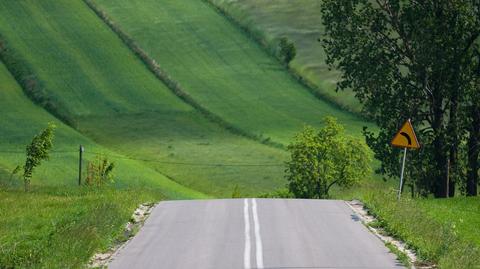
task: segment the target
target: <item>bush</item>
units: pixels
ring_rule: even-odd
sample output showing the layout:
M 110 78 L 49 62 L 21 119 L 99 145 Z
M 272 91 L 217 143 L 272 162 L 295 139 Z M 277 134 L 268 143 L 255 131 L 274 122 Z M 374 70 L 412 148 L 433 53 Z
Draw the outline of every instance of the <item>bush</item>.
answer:
M 283 189 L 278 189 L 272 192 L 266 193 L 260 195 L 259 198 L 284 198 L 282 199 L 294 198 L 293 194 L 287 189 L 285 188 L 281 188 Z
M 34 169 L 41 164 L 43 160 L 49 160 L 49 152 L 53 146 L 54 130 L 56 128 L 53 123 L 49 123 L 47 128 L 40 133 L 34 136 L 31 142 L 26 149 L 26 159 L 25 164 L 23 167 L 24 172 L 23 176 L 25 187 L 25 191 L 29 190 L 30 183 L 33 173 Z M 18 172 L 19 169 L 16 168 L 12 173 Z
M 325 126 L 316 133 L 314 129 L 310 127 L 305 127 L 304 131 L 298 134 L 295 138 L 294 142 L 287 147 L 291 154 L 291 159 L 287 163 L 286 175 L 288 182 L 289 191 L 297 198 L 315 198 L 320 199 L 329 197 L 329 191 L 332 186 L 337 185 L 343 188 L 348 188 L 356 184 L 371 173 L 370 165 L 371 161 L 367 146 L 363 142 L 356 138 L 345 136 L 343 126 L 337 123 L 336 119 L 328 116 L 325 120 Z
M 114 163 L 109 161 L 107 157 L 99 155 L 94 161 L 88 163 L 87 170 L 87 176 L 85 181 L 85 185 L 90 186 L 96 186 L 98 187 L 112 183 L 113 183 L 113 170 L 115 166 Z
M 289 41 L 286 37 L 282 37 L 280 40 L 279 45 L 279 55 L 280 59 L 282 59 L 284 63 L 288 65 L 295 57 L 296 55 L 296 48 L 293 42 Z

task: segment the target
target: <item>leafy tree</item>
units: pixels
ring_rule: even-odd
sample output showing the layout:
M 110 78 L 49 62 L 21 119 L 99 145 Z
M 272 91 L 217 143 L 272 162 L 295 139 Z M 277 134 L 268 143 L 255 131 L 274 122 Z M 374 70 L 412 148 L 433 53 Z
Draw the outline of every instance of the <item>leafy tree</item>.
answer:
M 437 197 L 453 196 L 456 188 L 455 183 L 461 183 L 465 170 L 469 171 L 469 182 L 478 182 L 478 141 L 472 141 L 479 135 L 480 125 L 478 118 L 478 88 L 480 49 L 478 40 L 480 33 L 480 2 L 476 0 L 437 0 L 415 1 L 387 0 L 349 0 L 345 1 L 325 0 L 322 4 L 322 13 L 325 32 L 323 43 L 327 56 L 327 63 L 343 73 L 337 89 L 352 89 L 363 104 L 365 113 L 374 120 L 381 130 L 376 134 L 365 130 L 368 145 L 374 150 L 376 157 L 383 162 L 379 171 L 388 176 L 398 176 L 400 151 L 389 146 L 390 139 L 404 119 L 411 118 L 414 124 L 423 147 L 420 151 L 411 152 L 409 158 L 409 175 L 423 196 L 432 193 Z M 470 161 L 466 162 L 467 150 L 470 154 Z M 464 143 L 469 136 L 471 143 Z
M 294 43 L 290 41 L 285 37 L 280 38 L 279 46 L 280 50 L 279 52 L 279 56 L 284 62 L 284 63 L 288 65 L 295 57 L 296 55 L 296 49 Z
M 287 163 L 287 176 L 289 190 L 296 198 L 328 198 L 330 188 L 335 185 L 345 188 L 351 187 L 365 177 L 369 175 L 370 171 L 370 163 L 371 159 L 369 155 L 367 146 L 359 140 L 345 136 L 343 127 L 337 123 L 335 119 L 328 116 L 325 120 L 325 125 L 317 134 L 313 128 L 307 127 L 295 137 L 295 141 L 287 147 L 291 154 L 291 159 Z
M 30 183 L 34 169 L 41 164 L 43 160 L 49 160 L 49 151 L 53 146 L 54 132 L 55 126 L 53 123 L 49 123 L 47 128 L 40 133 L 34 136 L 31 143 L 27 146 L 26 151 L 26 161 L 24 167 L 23 180 L 24 178 L 25 191 L 29 190 Z

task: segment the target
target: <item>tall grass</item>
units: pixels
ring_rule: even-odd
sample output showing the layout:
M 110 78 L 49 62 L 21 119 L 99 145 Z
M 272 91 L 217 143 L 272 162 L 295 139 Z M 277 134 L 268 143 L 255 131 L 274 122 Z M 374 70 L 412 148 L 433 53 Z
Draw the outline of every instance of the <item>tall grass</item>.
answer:
M 382 192 L 371 192 L 364 196 L 365 205 L 373 215 L 374 214 L 388 233 L 404 241 L 423 259 L 438 264 L 440 268 L 464 269 L 469 268 L 479 268 L 480 260 L 480 247 L 472 242 L 461 239 L 458 235 L 454 225 L 451 223 L 438 221 L 429 216 L 429 214 L 418 206 L 418 201 L 404 198 L 400 201 L 395 200 L 395 195 Z
M 0 190 L 0 244 L 0 268 L 83 268 L 93 254 L 99 251 L 104 251 L 119 242 L 125 240 L 123 232 L 124 226 L 129 220 L 135 208 L 140 204 L 146 202 L 155 202 L 162 198 L 160 194 L 139 189 L 125 190 L 121 191 L 107 188 L 94 189 L 90 188 L 75 189 L 55 188 L 43 188 L 30 193 L 12 190 L 8 191 Z

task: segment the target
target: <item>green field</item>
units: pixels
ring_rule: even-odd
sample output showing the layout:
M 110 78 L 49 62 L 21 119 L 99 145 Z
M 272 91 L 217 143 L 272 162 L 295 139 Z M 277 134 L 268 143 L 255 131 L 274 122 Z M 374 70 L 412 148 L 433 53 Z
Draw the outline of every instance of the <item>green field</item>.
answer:
M 194 0 L 182 1 L 167 0 L 163 1 L 146 0 L 140 3 L 124 0 L 117 1 L 95 0 L 98 5 L 152 57 L 177 81 L 182 85 L 189 94 L 207 109 L 237 127 L 250 133 L 285 144 L 306 124 L 318 127 L 326 115 L 336 116 L 341 124 L 347 125 L 349 134 L 360 135 L 361 129 L 367 123 L 357 117 L 316 98 L 303 86 L 296 81 L 280 64 L 277 60 L 269 55 L 257 44 L 203 1 Z
M 276 0 L 274 4 L 270 1 L 242 0 L 206 0 L 218 7 L 237 23 L 246 29 L 270 51 L 274 53 L 281 37 L 286 37 L 294 42 L 297 50 L 297 55 L 290 65 L 293 71 L 314 85 L 317 92 L 328 100 L 354 112 L 361 112 L 361 106 L 352 91 L 335 92 L 336 83 L 340 76 L 339 72 L 329 69 L 325 62 L 326 57 L 322 47 L 318 40 L 323 38 L 323 28 L 320 10 L 321 1 L 315 0 Z
M 203 118 L 199 113 L 176 97 L 158 80 L 145 67 L 82 1 L 65 1 L 5 1 L 0 4 L 0 32 L 9 44 L 31 67 L 45 86 L 48 94 L 53 97 L 61 111 L 74 121 L 77 128 L 82 134 L 110 149 L 135 159 L 146 160 L 136 169 L 129 169 L 130 173 L 136 173 L 141 177 L 145 166 L 169 177 L 179 183 L 205 193 L 217 196 L 229 196 L 237 184 L 243 194 L 249 195 L 274 189 L 283 185 L 283 163 L 287 155 L 283 150 L 272 148 L 231 133 Z M 5 128 L 4 140 L 14 140 L 18 143 L 12 147 L 23 149 L 27 139 L 19 140 L 14 137 L 22 128 L 16 129 Z M 72 139 L 68 149 L 75 151 L 79 143 Z M 76 167 L 74 158 L 69 168 L 73 172 Z M 94 150 L 87 144 L 87 152 Z M 5 167 L 13 170 L 13 163 Z M 30 138 L 33 129 L 25 136 Z M 25 109 L 27 115 L 31 112 Z
M 55 143 L 50 161 L 39 167 L 34 176 L 33 185 L 72 185 L 77 184 L 78 172 L 78 154 L 76 150 L 81 143 L 90 151 L 108 154 L 114 154 L 104 147 L 100 146 L 71 128 L 63 124 L 27 99 L 13 78 L 7 71 L 4 65 L 0 63 L 0 111 L 1 115 L 0 122 L 0 168 L 7 174 L 17 166 L 23 164 L 25 157 L 24 151 L 26 144 L 30 142 L 34 134 L 45 128 L 48 122 L 54 122 L 57 126 Z M 172 181 L 156 171 L 137 161 L 117 159 L 118 169 L 116 173 L 116 183 L 117 187 L 133 186 L 144 186 L 159 189 L 167 196 L 174 198 L 200 198 L 205 196 L 198 192 L 182 186 Z M 7 185 L 20 185 L 20 180 L 15 177 L 10 180 L 9 175 Z M 92 160 L 96 156 L 92 154 L 87 154 L 86 159 Z

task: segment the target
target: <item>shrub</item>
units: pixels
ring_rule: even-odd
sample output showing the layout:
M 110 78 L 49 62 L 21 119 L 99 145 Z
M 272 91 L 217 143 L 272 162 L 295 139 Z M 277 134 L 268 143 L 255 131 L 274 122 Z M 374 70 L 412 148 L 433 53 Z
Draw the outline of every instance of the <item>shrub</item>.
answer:
M 96 186 L 98 187 L 112 183 L 113 183 L 113 170 L 115 166 L 114 163 L 109 161 L 107 157 L 99 155 L 95 160 L 88 163 L 87 168 L 87 176 L 85 181 L 85 185 L 90 186 Z
M 25 191 L 29 190 L 30 181 L 32 177 L 34 169 L 41 164 L 42 160 L 48 160 L 49 156 L 49 152 L 53 145 L 54 132 L 55 126 L 53 123 L 49 123 L 47 128 L 40 133 L 34 136 L 31 143 L 27 146 L 26 151 L 26 159 L 24 167 L 23 165 L 24 171 L 23 176 L 25 187 Z M 14 172 L 18 171 L 18 169 L 15 169 Z
M 279 55 L 280 59 L 282 59 L 284 63 L 288 65 L 295 57 L 296 55 L 296 48 L 293 42 L 289 41 L 286 37 L 282 37 L 280 40 L 279 45 Z
M 354 185 L 370 174 L 371 170 L 370 166 L 371 160 L 367 146 L 361 140 L 351 137 L 345 136 L 343 126 L 337 123 L 336 119 L 328 116 L 325 120 L 325 126 L 316 133 L 312 127 L 305 127 L 304 131 L 298 134 L 295 138 L 294 142 L 288 146 L 291 156 L 290 161 L 287 162 L 286 176 L 288 181 L 288 188 L 293 195 L 298 198 L 314 198 L 321 199 L 329 197 L 329 191 L 332 186 L 337 185 L 343 188 L 348 188 Z

